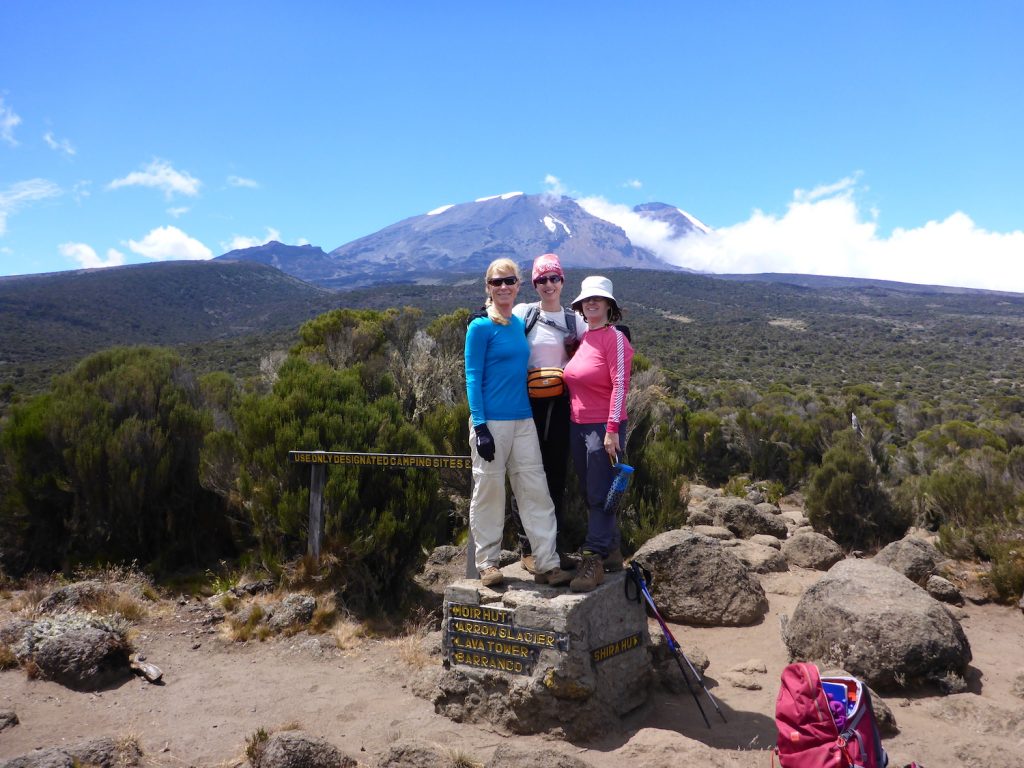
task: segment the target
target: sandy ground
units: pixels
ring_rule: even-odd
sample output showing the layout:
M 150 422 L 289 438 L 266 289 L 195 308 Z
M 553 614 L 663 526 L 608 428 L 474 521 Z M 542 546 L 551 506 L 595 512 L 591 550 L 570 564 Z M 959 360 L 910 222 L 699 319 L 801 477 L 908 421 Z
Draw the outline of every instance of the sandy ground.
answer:
M 691 697 L 656 691 L 647 705 L 611 727 L 605 739 L 575 744 L 540 736 L 506 736 L 482 726 L 458 724 L 434 713 L 431 703 L 412 694 L 413 680 L 432 671 L 409 656 L 414 642 L 360 638 L 342 650 L 331 636 L 305 635 L 233 644 L 216 628 L 202 624 L 198 602 L 168 601 L 139 623 L 134 645 L 163 670 L 165 685 L 151 685 L 139 677 L 102 692 L 78 693 L 51 682 L 30 680 L 19 669 L 0 672 L 0 710 L 14 709 L 21 724 L 0 732 L 0 761 L 40 748 L 73 743 L 97 736 L 135 736 L 143 746 L 148 766 L 226 766 L 242 763 L 246 739 L 260 727 L 272 729 L 295 724 L 331 742 L 369 767 L 397 740 L 416 739 L 443 745 L 453 754 L 484 763 L 500 744 L 512 742 L 524 748 L 550 747 L 582 758 L 596 768 L 627 765 L 640 768 L 696 764 L 708 766 L 770 766 L 775 734 L 774 709 L 780 671 L 788 661 L 779 630 L 779 614 L 791 613 L 801 592 L 821 574 L 798 570 L 761 577 L 772 607 L 762 624 L 744 628 L 671 628 L 684 648 L 704 650 L 711 661 L 706 680 L 729 722 L 723 724 L 704 699 L 713 727 L 705 727 Z M 902 730 L 884 741 L 895 767 L 916 760 L 929 768 L 945 766 L 1024 766 L 1024 618 L 1018 608 L 968 604 L 960 614 L 975 657 L 970 669 L 971 692 L 948 697 L 933 694 L 884 696 Z M 767 671 L 753 675 L 758 691 L 730 684 L 729 671 L 752 660 L 762 662 Z M 8 618 L 0 600 L 0 623 Z

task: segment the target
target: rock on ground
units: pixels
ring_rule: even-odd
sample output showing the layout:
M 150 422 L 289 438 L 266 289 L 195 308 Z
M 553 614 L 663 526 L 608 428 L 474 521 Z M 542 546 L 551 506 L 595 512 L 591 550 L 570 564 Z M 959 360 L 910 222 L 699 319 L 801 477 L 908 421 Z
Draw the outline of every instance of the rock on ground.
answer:
M 660 534 L 647 541 L 632 558 L 653 573 L 652 595 L 659 610 L 667 620 L 700 626 L 744 626 L 761 621 L 768 609 L 768 601 L 757 577 L 726 547 L 716 540 L 685 530 L 676 530 Z
M 849 559 L 838 563 L 803 594 L 783 631 L 783 638 L 792 659 L 822 660 L 826 665 L 842 667 L 879 690 L 895 690 L 927 682 L 943 685 L 947 678 L 961 680 L 972 657 L 969 644 L 961 626 L 942 605 L 905 577 L 886 567 L 870 561 Z

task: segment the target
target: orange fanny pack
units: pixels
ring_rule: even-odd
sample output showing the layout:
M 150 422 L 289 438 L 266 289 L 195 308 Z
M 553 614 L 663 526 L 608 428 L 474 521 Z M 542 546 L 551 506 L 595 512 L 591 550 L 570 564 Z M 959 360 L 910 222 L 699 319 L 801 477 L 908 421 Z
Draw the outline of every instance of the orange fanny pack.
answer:
M 543 399 L 561 396 L 565 392 L 565 388 L 562 369 L 555 367 L 547 367 L 529 370 L 527 382 L 529 397 L 533 399 Z

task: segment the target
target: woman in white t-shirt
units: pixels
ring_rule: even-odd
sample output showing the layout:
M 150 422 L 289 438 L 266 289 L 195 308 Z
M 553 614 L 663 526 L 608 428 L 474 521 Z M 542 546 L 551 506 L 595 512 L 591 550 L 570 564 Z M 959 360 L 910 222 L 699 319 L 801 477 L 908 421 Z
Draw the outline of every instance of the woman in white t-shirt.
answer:
M 550 253 L 535 258 L 532 271 L 532 282 L 540 298 L 540 302 L 516 304 L 512 311 L 526 323 L 530 354 L 528 368 L 532 371 L 547 369 L 544 373 L 561 373 L 576 342 L 575 315 L 561 306 L 564 275 L 558 256 Z M 563 571 L 575 568 L 575 561 L 565 555 L 574 548 L 564 540 L 563 514 L 569 450 L 569 408 L 567 395 L 564 390 L 558 395 L 541 397 L 542 392 L 532 390 L 530 401 L 539 439 L 548 488 L 554 507 L 558 530 L 557 547 Z M 523 567 L 530 572 L 535 572 L 530 546 L 520 521 L 516 501 L 512 498 L 512 519 L 518 533 L 523 555 Z M 552 383 L 547 376 L 544 383 Z

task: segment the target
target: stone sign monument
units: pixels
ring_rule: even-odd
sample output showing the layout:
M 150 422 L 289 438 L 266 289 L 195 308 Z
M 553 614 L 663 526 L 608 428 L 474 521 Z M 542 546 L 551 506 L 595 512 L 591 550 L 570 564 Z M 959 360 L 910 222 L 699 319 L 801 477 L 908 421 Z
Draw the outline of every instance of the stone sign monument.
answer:
M 582 595 L 538 583 L 516 563 L 503 569 L 505 581 L 498 589 L 485 588 L 478 580 L 460 580 L 445 589 L 443 635 L 444 668 L 432 697 L 437 711 L 459 722 L 488 722 L 511 733 L 550 733 L 575 739 L 595 735 L 646 701 L 653 674 L 646 616 L 642 604 L 635 600 L 636 590 L 625 591 L 626 573 L 609 574 L 596 590 Z

